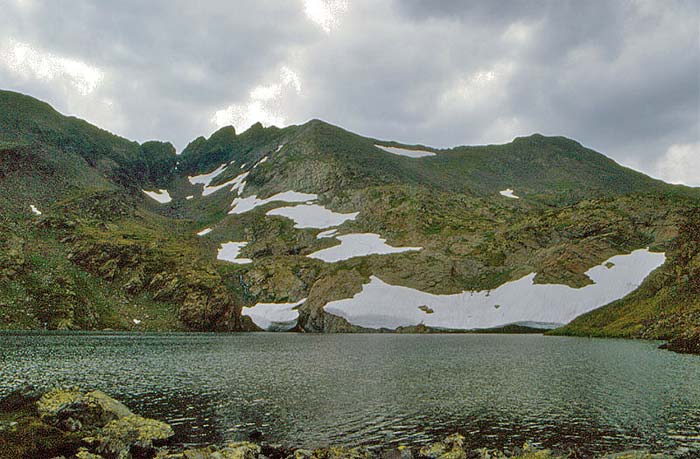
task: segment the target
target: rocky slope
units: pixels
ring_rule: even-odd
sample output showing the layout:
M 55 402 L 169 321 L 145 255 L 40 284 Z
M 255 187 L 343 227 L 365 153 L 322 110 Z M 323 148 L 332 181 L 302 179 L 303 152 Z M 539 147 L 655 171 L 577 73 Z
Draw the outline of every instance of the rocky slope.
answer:
M 696 249 L 700 190 L 666 184 L 626 168 L 570 139 L 537 135 L 519 138 L 508 144 L 440 150 L 366 138 L 316 120 L 282 129 L 255 125 L 239 135 L 231 126 L 195 140 L 178 156 L 171 144 L 159 142 L 134 143 L 54 111 L 51 107 L 27 96 L 0 90 L 0 232 L 0 328 L 184 330 L 252 330 L 266 328 L 330 332 L 376 331 L 385 325 L 405 331 L 493 328 L 515 323 L 551 328 L 588 313 L 562 331 L 567 333 L 676 339 L 686 347 L 697 335 Z M 392 299 L 405 298 L 399 308 Z

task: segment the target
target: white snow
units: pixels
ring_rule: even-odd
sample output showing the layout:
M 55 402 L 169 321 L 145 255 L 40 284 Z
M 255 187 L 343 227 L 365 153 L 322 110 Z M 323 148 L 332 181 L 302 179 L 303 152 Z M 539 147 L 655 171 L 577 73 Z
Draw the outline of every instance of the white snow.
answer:
M 217 259 L 226 261 L 231 262 L 237 264 L 247 264 L 252 262 L 252 259 L 242 258 L 237 258 L 239 254 L 241 249 L 247 245 L 247 242 L 229 242 L 225 243 L 222 243 L 217 255 Z
M 210 228 L 205 228 L 197 233 L 198 236 L 203 236 L 211 232 L 213 230 Z
M 186 200 L 190 200 L 194 198 L 194 196 L 192 195 L 188 195 L 187 197 L 186 195 Z
M 338 229 L 332 229 L 324 231 L 323 231 L 317 234 L 317 239 L 328 238 L 332 237 L 337 233 Z
M 277 201 L 294 203 L 295 202 L 304 202 L 311 199 L 314 200 L 318 197 L 316 194 L 304 193 L 292 191 L 288 191 L 279 193 L 265 199 L 258 199 L 256 195 L 254 195 L 244 198 L 236 198 L 232 203 L 232 209 L 227 213 L 232 214 L 241 214 L 268 203 Z
M 435 156 L 435 153 L 423 150 L 411 150 L 402 148 L 385 146 L 379 145 L 374 146 L 378 148 L 390 153 L 397 155 L 413 158 L 420 158 L 424 157 Z
M 243 163 L 240 167 L 240 169 L 244 169 L 247 163 Z
M 135 318 L 134 317 L 133 322 L 135 325 L 139 325 L 142 321 L 138 319 Z
M 255 168 L 261 164 L 262 164 L 269 160 L 268 156 L 265 156 L 259 160 L 258 163 L 255 164 L 254 167 Z
M 370 233 L 353 233 L 336 237 L 342 244 L 323 249 L 308 255 L 308 257 L 322 260 L 328 262 L 335 262 L 348 259 L 355 257 L 376 254 L 389 254 L 421 250 L 421 247 L 394 247 L 387 244 L 385 239 L 381 238 L 378 234 Z
M 231 191 L 237 191 L 239 195 L 242 193 L 245 186 L 245 179 L 249 174 L 249 172 L 244 172 L 234 178 L 223 183 L 218 185 L 212 186 L 205 185 L 203 189 L 202 196 L 207 196 L 217 191 L 226 187 L 231 187 Z
M 274 215 L 286 217 L 295 221 L 295 228 L 327 228 L 339 225 L 349 220 L 354 220 L 360 212 L 344 214 L 331 211 L 322 206 L 315 204 L 304 204 L 290 207 L 283 207 L 270 210 L 266 215 Z
M 142 190 L 146 195 L 153 199 L 162 204 L 171 202 L 172 200 L 167 190 L 162 189 L 155 191 L 150 191 Z
M 295 308 L 306 302 L 306 297 L 298 302 L 294 303 L 258 303 L 252 307 L 242 307 L 242 315 L 250 317 L 255 324 L 263 330 L 272 331 L 286 331 L 292 328 L 296 325 L 299 314 Z
M 200 175 L 194 176 L 188 176 L 189 182 L 193 185 L 199 184 L 203 184 L 205 187 L 209 185 L 213 179 L 225 171 L 226 167 L 226 164 L 222 164 L 212 172 Z
M 499 192 L 502 196 L 510 198 L 519 199 L 519 196 L 516 196 L 513 189 L 508 188 Z
M 30 208 L 33 214 L 38 215 L 42 215 L 42 212 L 34 205 L 30 205 Z
M 518 322 L 532 322 L 565 324 L 580 315 L 619 299 L 634 291 L 645 278 L 665 261 L 665 253 L 652 253 L 647 249 L 640 249 L 625 255 L 615 256 L 585 272 L 595 283 L 581 288 L 550 284 L 533 284 L 534 273 L 515 281 L 508 282 L 491 291 L 465 292 L 449 295 L 435 295 L 408 287 L 389 285 L 373 275 L 360 293 L 351 298 L 327 303 L 324 311 L 343 317 L 353 324 L 371 328 L 407 326 L 421 324 L 438 328 L 467 329 L 495 327 Z M 434 311 L 429 314 L 422 310 L 420 306 L 427 306 Z M 613 267 L 605 267 L 608 262 L 614 263 Z
M 286 144 L 280 144 L 275 151 L 275 153 L 279 152 L 284 146 Z

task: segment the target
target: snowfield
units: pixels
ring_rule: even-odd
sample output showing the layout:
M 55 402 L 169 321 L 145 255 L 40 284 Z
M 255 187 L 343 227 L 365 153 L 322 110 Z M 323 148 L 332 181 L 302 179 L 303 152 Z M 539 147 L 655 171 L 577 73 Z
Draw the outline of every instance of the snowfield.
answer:
M 413 158 L 419 158 L 432 156 L 436 156 L 435 152 L 431 152 L 423 150 L 412 150 L 401 148 L 395 147 L 391 147 L 379 145 L 373 145 L 376 147 L 387 152 L 397 155 L 402 156 Z
M 355 219 L 360 212 L 344 214 L 331 211 L 322 206 L 315 204 L 304 204 L 290 207 L 284 207 L 273 209 L 267 212 L 266 215 L 282 216 L 291 219 L 295 222 L 295 228 L 301 229 L 306 228 L 315 228 L 322 229 L 340 225 L 346 221 Z
M 153 199 L 162 204 L 171 202 L 173 200 L 170 196 L 168 191 L 163 189 L 155 191 L 150 191 L 142 190 L 146 195 Z
M 330 302 L 324 308 L 326 312 L 345 318 L 354 325 L 371 328 L 408 326 L 422 324 L 433 327 L 451 329 L 470 329 L 495 327 L 520 322 L 532 322 L 565 324 L 580 315 L 619 299 L 634 291 L 649 274 L 665 262 L 665 253 L 654 253 L 645 248 L 623 255 L 615 256 L 585 272 L 595 283 L 581 288 L 550 284 L 533 284 L 534 273 L 515 281 L 509 282 L 492 291 L 465 292 L 449 295 L 435 295 L 408 287 L 389 285 L 373 275 L 360 293 L 351 298 Z M 606 263 L 614 263 L 610 268 Z
M 244 198 L 236 198 L 232 203 L 232 209 L 227 213 L 232 214 L 241 214 L 263 205 L 273 202 L 288 202 L 292 203 L 297 202 L 305 202 L 309 200 L 315 200 L 319 197 L 315 194 L 303 193 L 292 191 L 287 191 L 285 192 L 279 193 L 265 199 L 258 199 L 256 195 L 254 195 Z
M 380 237 L 380 235 L 372 233 L 353 233 L 336 237 L 342 244 L 323 249 L 308 255 L 308 257 L 317 259 L 328 262 L 335 262 L 349 259 L 354 257 L 371 255 L 376 254 L 388 254 L 422 250 L 422 247 L 394 247 L 386 244 L 386 240 Z
M 268 331 L 286 331 L 291 329 L 296 325 L 299 314 L 295 308 L 306 302 L 306 297 L 298 302 L 294 303 L 258 303 L 252 307 L 243 307 L 241 315 L 250 317 L 255 324 L 262 329 Z
M 519 196 L 516 196 L 513 189 L 508 188 L 508 189 L 500 191 L 500 195 L 510 198 L 519 199 Z
M 194 176 L 188 176 L 189 182 L 193 185 L 202 184 L 206 187 L 210 184 L 212 180 L 225 171 L 226 167 L 226 164 L 222 164 L 212 172 L 200 175 Z
M 242 248 L 246 246 L 248 242 L 228 242 L 226 243 L 222 243 L 217 255 L 217 259 L 226 261 L 237 264 L 247 264 L 252 262 L 252 260 L 247 258 L 237 258 Z
M 30 205 L 31 212 L 36 215 L 42 215 L 42 213 L 34 204 Z
M 203 189 L 202 196 L 207 196 L 219 190 L 230 186 L 231 188 L 230 192 L 237 191 L 238 196 L 242 193 L 246 184 L 245 179 L 249 174 L 249 172 L 244 172 L 236 177 L 221 184 L 213 186 L 205 185 Z

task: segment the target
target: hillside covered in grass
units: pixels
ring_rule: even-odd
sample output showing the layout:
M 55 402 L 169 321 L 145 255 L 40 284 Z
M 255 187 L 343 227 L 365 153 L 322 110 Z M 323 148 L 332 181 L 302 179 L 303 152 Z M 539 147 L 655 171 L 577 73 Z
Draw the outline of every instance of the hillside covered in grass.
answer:
M 118 137 L 78 119 L 63 116 L 44 103 L 17 93 L 0 91 L 0 232 L 0 327 L 13 329 L 232 330 L 271 329 L 321 332 L 394 330 L 437 331 L 503 327 L 560 326 L 579 316 L 563 333 L 686 340 L 697 328 L 697 236 L 700 190 L 664 183 L 622 166 L 572 140 L 535 134 L 506 144 L 440 150 L 362 137 L 318 120 L 281 129 L 257 124 L 239 134 L 231 126 L 193 141 L 178 155 L 170 143 L 155 141 L 140 144 Z M 401 311 L 377 297 L 397 293 L 406 297 Z M 507 293 L 518 285 L 520 294 Z

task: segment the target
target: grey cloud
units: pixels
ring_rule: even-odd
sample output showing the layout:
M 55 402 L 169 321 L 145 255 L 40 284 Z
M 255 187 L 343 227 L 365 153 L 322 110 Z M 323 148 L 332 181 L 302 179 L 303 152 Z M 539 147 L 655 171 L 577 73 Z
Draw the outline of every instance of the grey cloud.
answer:
M 304 14 L 303 1 L 212 1 L 201 4 L 183 1 L 119 2 L 78 1 L 34 2 L 34 7 L 22 7 L 16 0 L 1 0 L 0 41 L 10 38 L 99 67 L 106 73 L 102 86 L 89 96 L 74 95 L 58 81 L 40 81 L 15 75 L 0 65 L 0 86 L 35 95 L 128 137 L 143 140 L 153 138 L 172 140 L 179 148 L 198 135 L 207 135 L 217 127 L 211 122 L 214 112 L 234 104 L 247 104 L 252 88 L 280 83 L 279 69 L 286 65 L 298 74 L 303 88 L 300 95 L 286 86 L 274 101 L 274 107 L 291 124 L 317 117 L 369 136 L 439 146 L 500 141 L 535 132 L 572 137 L 620 161 L 656 174 L 655 165 L 673 144 L 700 145 L 700 47 L 697 40 L 700 3 L 682 0 L 659 3 L 644 1 L 528 1 L 500 2 L 353 0 L 338 18 L 338 26 L 328 34 Z M 105 100 L 114 101 L 112 109 L 102 107 Z

